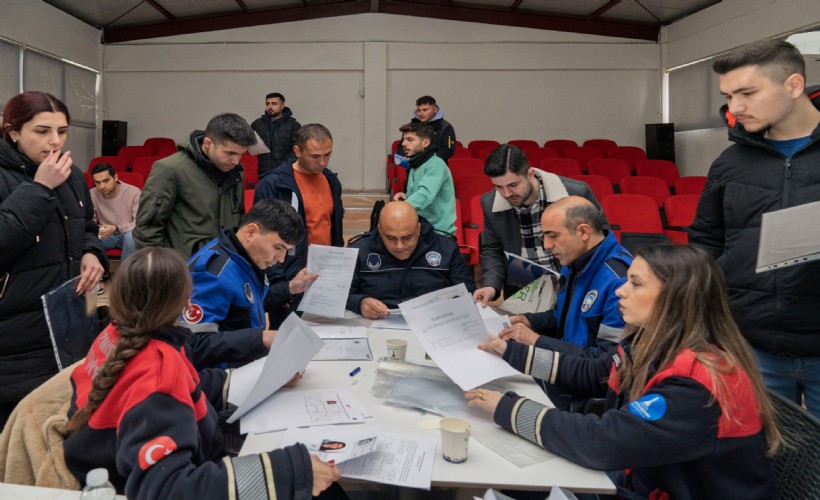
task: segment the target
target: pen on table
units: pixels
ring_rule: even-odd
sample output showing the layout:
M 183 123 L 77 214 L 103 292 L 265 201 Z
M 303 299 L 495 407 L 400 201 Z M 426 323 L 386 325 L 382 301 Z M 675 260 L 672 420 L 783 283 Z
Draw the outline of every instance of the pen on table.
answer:
M 359 373 L 361 371 L 361 367 L 356 367 L 356 368 L 352 370 L 349 374 L 350 377 L 352 377 Z

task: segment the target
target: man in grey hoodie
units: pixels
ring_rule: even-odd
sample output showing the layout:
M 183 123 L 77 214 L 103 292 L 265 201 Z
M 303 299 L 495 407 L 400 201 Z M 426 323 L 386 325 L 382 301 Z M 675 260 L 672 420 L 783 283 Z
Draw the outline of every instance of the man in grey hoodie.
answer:
M 456 136 L 452 125 L 442 117 L 445 115 L 443 109 L 438 106 L 434 98 L 426 95 L 421 97 L 416 100 L 416 110 L 411 121 L 425 123 L 431 126 L 434 130 L 435 134 L 431 142 L 430 147 L 435 151 L 437 156 L 447 162 L 455 151 L 456 143 Z

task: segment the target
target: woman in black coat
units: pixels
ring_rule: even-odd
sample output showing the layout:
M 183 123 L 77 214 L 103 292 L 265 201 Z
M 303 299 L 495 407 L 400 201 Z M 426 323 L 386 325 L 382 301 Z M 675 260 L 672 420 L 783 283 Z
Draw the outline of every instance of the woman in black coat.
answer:
M 65 104 L 49 94 L 40 92 L 25 92 L 11 98 L 5 106 L 0 134 L 0 425 L 4 424 L 17 402 L 41 383 L 58 371 L 40 296 L 73 277 L 80 276 L 77 292 L 84 295 L 95 288 L 103 273 L 107 260 L 99 240 L 88 188 L 81 170 L 72 166 L 71 152 L 63 152 L 68 130 L 69 114 Z

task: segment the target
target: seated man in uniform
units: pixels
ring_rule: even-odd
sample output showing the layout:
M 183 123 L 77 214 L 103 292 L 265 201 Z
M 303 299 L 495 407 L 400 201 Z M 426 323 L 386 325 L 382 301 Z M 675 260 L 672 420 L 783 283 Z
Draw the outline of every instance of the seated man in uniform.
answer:
M 288 251 L 305 237 L 304 224 L 296 211 L 288 204 L 278 200 L 268 199 L 256 203 L 243 218 L 239 228 L 226 230 L 191 257 L 188 264 L 193 284 L 191 303 L 182 317 L 190 328 L 200 323 L 215 324 L 219 330 L 228 334 L 232 345 L 251 346 L 250 352 L 255 353 L 257 358 L 266 353 L 276 332 L 266 329 L 264 304 L 265 298 L 270 293 L 284 302 L 293 294 L 303 293 L 306 283 L 318 275 L 308 275 L 304 268 L 289 282 L 282 282 L 269 290 L 264 270 L 283 261 Z M 246 358 L 238 359 L 227 349 L 220 361 L 232 364 L 250 361 Z
M 348 245 L 352 248 L 358 248 L 359 254 L 346 308 L 370 319 L 378 319 L 389 314 L 388 308 L 394 308 L 401 302 L 437 290 L 463 282 L 471 294 L 477 287 L 455 241 L 437 234 L 430 223 L 419 217 L 415 209 L 407 202 L 395 201 L 385 205 L 380 214 L 378 227 Z

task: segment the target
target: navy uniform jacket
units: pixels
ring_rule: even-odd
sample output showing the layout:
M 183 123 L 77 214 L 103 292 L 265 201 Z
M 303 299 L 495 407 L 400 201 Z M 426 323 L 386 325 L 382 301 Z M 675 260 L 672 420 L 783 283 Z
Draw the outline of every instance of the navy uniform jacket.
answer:
M 471 294 L 476 289 L 476 285 L 455 241 L 437 234 L 430 223 L 421 218 L 421 232 L 417 247 L 409 259 L 402 261 L 395 258 L 389 253 L 382 240 L 377 228 L 363 235 L 348 246 L 359 249 L 359 253 L 347 303 L 347 309 L 361 313 L 360 303 L 364 298 L 371 297 L 378 299 L 390 308 L 394 308 L 401 302 L 437 290 L 463 282 Z
M 300 444 L 265 453 L 233 458 L 226 456 L 216 408 L 225 409 L 229 379 L 225 370 L 213 369 L 196 372 L 185 353 L 184 346 L 191 334 L 187 329 L 169 327 L 158 332 L 136 356 L 129 360 L 102 405 L 93 412 L 89 421 L 66 440 L 64 448 L 66 465 L 77 478 L 85 478 L 88 471 L 100 467 L 106 468 L 117 491 L 131 499 L 197 498 L 204 499 L 238 499 L 249 498 L 310 499 L 313 481 L 311 460 L 306 448 Z M 120 334 L 114 326 L 110 326 L 98 336 L 83 364 L 74 369 L 72 376 L 73 393 L 69 416 L 86 405 L 95 371 L 118 344 Z
M 717 394 L 712 377 L 693 351 L 684 348 L 671 364 L 654 372 L 637 400 L 631 401 L 621 392 L 618 368 L 631 351 L 631 338 L 624 339 L 616 354 L 594 358 L 574 356 L 509 341 L 504 357 L 516 369 L 552 384 L 560 385 L 574 395 L 584 397 L 607 397 L 607 409 L 601 417 L 551 409 L 510 392 L 502 397 L 493 416 L 496 423 L 560 456 L 588 468 L 608 471 L 623 498 L 777 499 L 776 481 L 772 464 L 767 455 L 767 446 L 752 382 L 740 367 L 717 373 L 729 389 Z M 721 408 L 732 408 L 731 419 L 725 415 Z

